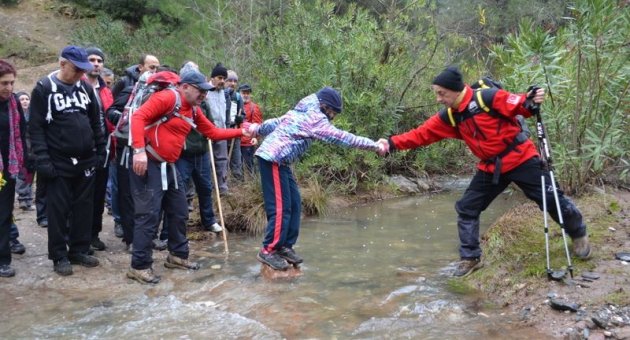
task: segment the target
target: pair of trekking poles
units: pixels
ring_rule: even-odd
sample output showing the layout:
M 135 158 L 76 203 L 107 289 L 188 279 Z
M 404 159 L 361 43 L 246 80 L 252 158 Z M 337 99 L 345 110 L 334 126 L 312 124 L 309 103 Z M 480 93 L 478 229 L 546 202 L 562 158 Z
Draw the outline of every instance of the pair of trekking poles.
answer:
M 543 205 L 544 228 L 545 236 L 546 266 L 547 279 L 559 281 L 567 274 L 562 270 L 555 271 L 551 269 L 550 261 L 549 238 L 549 231 L 546 182 L 545 173 L 548 172 L 550 179 L 558 217 L 558 222 L 560 225 L 564 244 L 564 248 L 567 260 L 567 269 L 570 273 L 570 277 L 573 278 L 573 268 L 569 251 L 563 218 L 559 200 L 558 191 L 553 170 L 553 164 L 549 144 L 546 137 L 545 127 L 542 121 L 540 110 L 540 105 L 534 103 L 531 107 L 531 111 L 536 117 L 536 127 L 538 142 L 538 148 L 541 159 L 541 190 Z M 530 92 L 529 99 L 533 99 L 534 96 L 539 87 L 531 85 L 527 92 Z

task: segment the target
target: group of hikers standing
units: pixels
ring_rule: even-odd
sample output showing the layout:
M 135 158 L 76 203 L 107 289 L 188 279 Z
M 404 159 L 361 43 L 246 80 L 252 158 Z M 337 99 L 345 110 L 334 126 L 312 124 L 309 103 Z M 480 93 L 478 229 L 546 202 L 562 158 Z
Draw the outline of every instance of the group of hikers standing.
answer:
M 36 189 L 44 201 L 43 216 L 37 222 L 45 220 L 48 228 L 48 256 L 56 273 L 63 276 L 73 274 L 72 263 L 94 268 L 100 264 L 94 250 L 104 250 L 106 246 L 99 237 L 109 187 L 116 236 L 121 237 L 131 255 L 131 264 L 126 276 L 143 283 L 159 283 L 160 277 L 153 272 L 153 249 L 168 249 L 165 268 L 199 270 L 199 264 L 191 260 L 186 230 L 192 181 L 198 198 L 202 227 L 209 232 L 222 232 L 224 227 L 215 220 L 212 201 L 212 185 L 217 185 L 221 194 L 227 193 L 228 168 L 236 179 L 243 179 L 243 163 L 246 171 L 255 172 L 254 158 L 258 164 L 267 222 L 264 238 L 256 259 L 276 270 L 285 270 L 304 261 L 294 248 L 299 235 L 302 197 L 291 165 L 301 158 L 315 140 L 372 151 L 384 156 L 391 152 L 425 146 L 446 138 L 461 139 L 480 160 L 477 171 L 464 195 L 456 204 L 461 259 L 453 275 L 463 277 L 482 266 L 479 239 L 479 215 L 512 182 L 516 183 L 530 199 L 542 206 L 543 194 L 549 203 L 554 199 L 552 190 L 541 191 L 541 176 L 550 176 L 540 167 L 540 156 L 531 140 L 520 138 L 521 127 L 515 116 L 531 117 L 534 106 L 544 102 L 544 89 L 516 95 L 497 88 L 474 90 L 463 82 L 461 73 L 454 67 L 448 67 L 432 80 L 432 87 L 437 99 L 445 108 L 411 131 L 379 140 L 358 136 L 335 127 L 332 120 L 344 110 L 341 92 L 330 87 L 324 87 L 302 99 L 284 115 L 263 121 L 260 109 L 251 99 L 251 85 L 237 87 L 238 75 L 218 63 L 208 78 L 201 73 L 196 63 L 187 60 L 178 71 L 160 65 L 157 57 L 147 54 L 110 89 L 101 75 L 106 55 L 100 49 L 66 46 L 59 55 L 59 69 L 38 81 L 30 97 L 28 128 L 24 111 L 13 91 L 16 69 L 4 60 L 0 61 L 0 166 L 4 184 L 0 190 L 0 276 L 13 276 L 16 272 L 9 266 L 15 238 L 11 238 L 16 181 L 37 174 Z M 591 250 L 582 216 L 573 203 L 559 191 L 559 200 L 565 228 L 572 239 L 575 256 L 589 258 Z M 212 182 L 211 161 L 216 165 L 217 184 Z M 558 212 L 550 211 L 552 218 L 558 222 Z M 152 84 L 169 84 L 156 89 Z M 158 236 L 158 227 L 162 220 L 162 232 Z

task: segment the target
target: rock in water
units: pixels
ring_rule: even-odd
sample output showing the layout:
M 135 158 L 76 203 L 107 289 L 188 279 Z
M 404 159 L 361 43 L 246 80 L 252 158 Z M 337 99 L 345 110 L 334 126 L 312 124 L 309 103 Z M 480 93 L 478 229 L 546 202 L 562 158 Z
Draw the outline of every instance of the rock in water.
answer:
M 301 276 L 302 274 L 300 267 L 291 266 L 285 271 L 275 270 L 265 264 L 261 264 L 261 274 L 265 279 L 270 280 L 289 280 L 297 278 Z
M 622 261 L 630 262 L 630 253 L 628 252 L 620 252 L 615 254 L 615 258 Z
M 562 311 L 566 311 L 577 312 L 579 308 L 579 304 L 575 303 L 572 303 L 564 301 L 557 299 L 552 299 L 554 298 L 550 299 L 550 306 L 554 309 Z
M 590 280 L 596 280 L 600 278 L 600 275 L 596 273 L 592 272 L 583 272 L 582 275 L 583 278 Z

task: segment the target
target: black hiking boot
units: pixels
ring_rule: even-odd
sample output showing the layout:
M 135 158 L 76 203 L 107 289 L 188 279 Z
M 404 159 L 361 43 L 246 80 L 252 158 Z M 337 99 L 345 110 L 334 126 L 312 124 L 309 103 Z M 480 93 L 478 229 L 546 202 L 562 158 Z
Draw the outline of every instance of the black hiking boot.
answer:
M 119 223 L 115 223 L 114 229 L 114 233 L 117 238 L 122 238 L 124 235 L 124 230 L 121 224 Z
M 303 262 L 303 258 L 296 254 L 295 250 L 291 248 L 285 247 L 281 247 L 277 252 L 278 255 L 283 258 L 289 263 L 293 265 L 297 265 Z
M 85 267 L 95 267 L 99 265 L 99 261 L 96 257 L 86 254 L 79 253 L 77 254 L 72 254 L 68 256 L 69 261 L 73 264 L 77 264 L 81 265 Z
M 73 270 L 71 264 L 66 256 L 63 258 L 54 261 L 54 271 L 58 274 L 62 276 L 68 276 L 73 274 Z
M 280 256 L 277 252 L 269 253 L 265 254 L 262 250 L 257 254 L 258 261 L 269 266 L 270 267 L 275 270 L 279 270 L 283 271 L 288 269 L 289 265 L 285 259 Z
M 103 241 L 102 242 L 98 236 L 94 238 L 91 241 L 90 245 L 92 249 L 99 251 L 104 251 L 106 248 L 106 246 Z
M 452 276 L 459 277 L 464 277 L 470 274 L 476 270 L 483 267 L 483 263 L 481 262 L 479 258 L 465 258 L 460 260 L 456 269 Z
M 5 265 L 0 265 L 0 277 L 11 277 L 15 276 L 15 271 L 14 269 L 10 267 L 11 266 L 7 264 Z
M 25 246 L 22 244 L 17 240 L 10 240 L 10 249 L 11 253 L 16 254 L 20 254 L 20 255 L 25 253 Z

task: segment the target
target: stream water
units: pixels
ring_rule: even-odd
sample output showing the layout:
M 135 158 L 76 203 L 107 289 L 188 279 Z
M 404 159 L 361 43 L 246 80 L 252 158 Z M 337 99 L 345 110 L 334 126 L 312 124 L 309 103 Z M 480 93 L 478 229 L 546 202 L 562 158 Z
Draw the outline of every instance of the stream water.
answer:
M 453 205 L 459 194 L 442 194 L 431 196 L 406 198 L 374 203 L 341 211 L 325 218 L 308 218 L 303 220 L 300 237 L 296 250 L 305 258 L 301 276 L 292 279 L 270 280 L 261 275 L 261 266 L 255 259 L 260 237 L 231 236 L 229 257 L 222 256 L 223 245 L 219 239 L 209 244 L 193 244 L 192 256 L 200 260 L 202 267 L 197 273 L 163 269 L 161 260 L 156 260 L 155 268 L 163 277 L 162 282 L 156 286 L 142 285 L 124 278 L 121 267 L 105 287 L 87 289 L 84 282 L 77 284 L 70 278 L 59 278 L 48 272 L 41 274 L 52 277 L 34 285 L 29 293 L 0 290 L 4 314 L 0 319 L 0 338 L 42 338 L 237 339 L 313 339 L 380 339 L 384 338 L 449 339 L 537 338 L 535 334 L 517 327 L 515 322 L 487 304 L 481 296 L 456 294 L 448 289 L 453 262 L 458 257 L 456 220 Z M 512 201 L 500 196 L 482 216 L 483 230 L 507 208 Z M 94 280 L 99 280 L 97 269 L 90 269 Z

